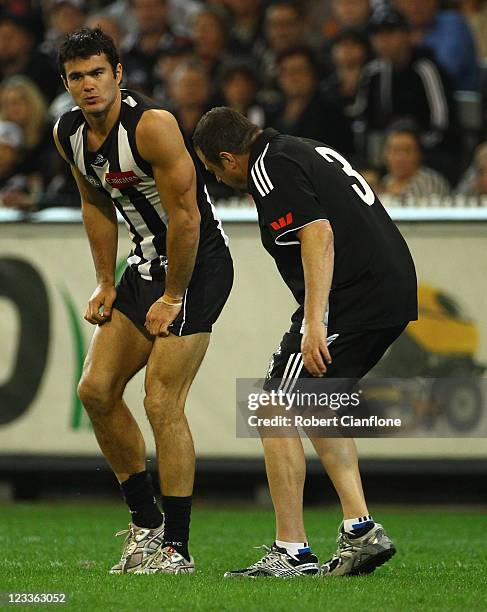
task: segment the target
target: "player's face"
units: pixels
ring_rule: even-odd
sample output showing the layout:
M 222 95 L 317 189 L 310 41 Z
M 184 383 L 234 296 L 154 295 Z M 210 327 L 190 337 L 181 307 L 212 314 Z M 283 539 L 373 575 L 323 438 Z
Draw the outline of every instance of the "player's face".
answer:
M 63 82 L 77 104 L 85 114 L 99 116 L 106 114 L 113 104 L 117 96 L 122 75 L 122 66 L 118 64 L 115 76 L 110 64 L 104 54 L 90 56 L 88 59 L 80 58 L 70 60 L 65 63 L 66 77 Z
M 218 182 L 221 182 L 234 189 L 246 191 L 248 187 L 247 182 L 247 173 L 245 168 L 238 161 L 236 157 L 228 153 L 222 153 L 222 161 L 220 166 L 207 160 L 202 152 L 198 148 L 197 150 L 198 156 L 206 167 L 206 169 L 214 174 Z

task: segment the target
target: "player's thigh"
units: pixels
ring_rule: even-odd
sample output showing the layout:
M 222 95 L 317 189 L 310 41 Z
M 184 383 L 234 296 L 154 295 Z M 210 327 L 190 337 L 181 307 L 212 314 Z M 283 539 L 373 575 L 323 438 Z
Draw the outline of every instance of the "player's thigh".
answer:
M 125 315 L 114 309 L 112 313 L 111 320 L 96 328 L 88 351 L 79 388 L 88 387 L 100 390 L 110 390 L 116 393 L 121 393 L 126 384 L 147 362 L 152 346 L 152 341 L 145 336 Z
M 184 400 L 187 392 L 201 364 L 209 344 L 210 334 L 205 332 L 184 336 L 178 336 L 171 334 L 167 337 L 160 337 L 155 340 L 147 364 L 145 380 L 146 397 L 152 399 L 173 397 L 177 400 L 180 398 Z

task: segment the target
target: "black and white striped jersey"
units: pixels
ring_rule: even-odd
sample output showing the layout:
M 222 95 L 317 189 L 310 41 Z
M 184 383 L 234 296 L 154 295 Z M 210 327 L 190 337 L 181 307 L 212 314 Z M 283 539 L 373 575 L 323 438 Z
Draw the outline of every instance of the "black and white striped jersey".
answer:
M 156 186 L 151 165 L 141 157 L 137 149 L 135 135 L 136 127 L 144 111 L 161 107 L 144 96 L 130 90 L 122 90 L 122 99 L 120 117 L 99 149 L 95 152 L 89 151 L 87 145 L 87 124 L 80 108 L 75 107 L 58 119 L 57 130 L 60 143 L 69 160 L 94 187 L 110 197 L 125 221 L 132 243 L 132 250 L 128 258 L 128 264 L 145 280 L 163 280 L 167 266 L 166 245 L 167 217 Z M 227 251 L 227 239 L 204 182 L 196 165 L 197 183 L 197 201 L 201 217 L 200 238 L 196 264 L 202 259 Z

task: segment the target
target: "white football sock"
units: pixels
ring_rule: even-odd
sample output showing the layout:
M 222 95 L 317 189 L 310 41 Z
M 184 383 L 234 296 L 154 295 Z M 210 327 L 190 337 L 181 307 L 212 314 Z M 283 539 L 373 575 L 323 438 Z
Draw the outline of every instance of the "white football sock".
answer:
M 284 548 L 288 554 L 295 558 L 296 558 L 298 554 L 310 552 L 310 550 L 308 542 L 291 542 L 276 540 L 275 543 L 279 548 Z
M 374 521 L 371 515 L 365 515 L 365 516 L 343 520 L 343 530 L 348 533 L 354 533 L 367 525 L 374 523 Z

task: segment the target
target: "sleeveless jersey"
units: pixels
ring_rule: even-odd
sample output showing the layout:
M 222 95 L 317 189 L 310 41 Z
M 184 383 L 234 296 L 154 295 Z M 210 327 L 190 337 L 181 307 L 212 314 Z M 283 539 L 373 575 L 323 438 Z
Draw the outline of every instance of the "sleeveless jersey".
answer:
M 101 146 L 96 152 L 89 151 L 87 145 L 87 124 L 80 108 L 76 107 L 61 116 L 57 123 L 57 132 L 60 143 L 67 157 L 91 185 L 110 197 L 124 220 L 132 242 L 132 249 L 127 262 L 144 280 L 163 280 L 168 262 L 166 252 L 166 237 L 168 220 L 156 186 L 151 165 L 143 159 L 137 149 L 135 135 L 136 127 L 144 111 L 163 108 L 144 96 L 133 91 L 122 90 L 121 112 L 118 120 Z M 196 266 L 202 259 L 227 252 L 227 239 L 199 170 L 195 162 L 197 181 L 197 203 L 201 217 L 200 238 L 196 261 Z

